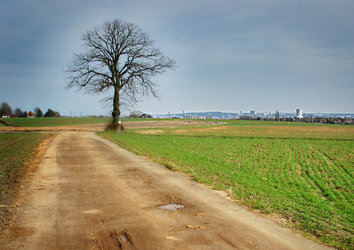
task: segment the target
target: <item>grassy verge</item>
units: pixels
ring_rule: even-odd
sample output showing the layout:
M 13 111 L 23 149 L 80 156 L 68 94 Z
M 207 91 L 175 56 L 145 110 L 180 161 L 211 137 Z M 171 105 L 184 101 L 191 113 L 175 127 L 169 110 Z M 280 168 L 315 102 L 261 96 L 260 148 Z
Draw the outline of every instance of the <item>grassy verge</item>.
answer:
M 298 134 L 290 130 L 286 132 L 288 137 L 284 137 L 285 131 L 278 134 L 267 133 L 267 130 L 257 131 L 258 127 L 247 128 L 248 134 L 235 137 L 234 132 L 227 127 L 214 126 L 206 132 L 199 133 L 200 128 L 157 129 L 155 134 L 152 130 L 145 130 L 129 131 L 123 134 L 119 134 L 108 132 L 103 132 L 99 134 L 138 154 L 146 155 L 155 161 L 163 164 L 170 168 L 190 174 L 198 181 L 209 185 L 216 189 L 227 191 L 239 202 L 264 212 L 280 214 L 288 220 L 294 226 L 312 235 L 323 242 L 339 248 L 353 248 L 354 208 L 353 178 L 354 162 L 354 140 L 345 132 L 344 140 L 333 139 L 343 137 L 342 132 L 328 137 L 324 136 L 311 138 L 309 130 L 307 138 L 303 138 Z M 179 129 L 184 131 L 176 133 Z
M 36 155 L 36 149 L 41 142 L 46 138 L 48 138 L 49 134 L 25 133 L 17 133 L 15 134 L 0 134 L 0 204 L 5 205 L 9 205 L 16 194 L 20 178 L 21 178 L 26 171 L 29 163 Z
M 60 126 L 64 126 L 77 125 L 86 124 L 103 123 L 107 123 L 111 121 L 111 119 L 109 118 L 98 118 L 82 117 L 78 118 L 70 117 L 55 117 L 51 118 L 47 117 L 49 118 L 10 118 L 2 119 L 5 121 L 9 123 L 17 125 L 23 127 L 41 127 Z

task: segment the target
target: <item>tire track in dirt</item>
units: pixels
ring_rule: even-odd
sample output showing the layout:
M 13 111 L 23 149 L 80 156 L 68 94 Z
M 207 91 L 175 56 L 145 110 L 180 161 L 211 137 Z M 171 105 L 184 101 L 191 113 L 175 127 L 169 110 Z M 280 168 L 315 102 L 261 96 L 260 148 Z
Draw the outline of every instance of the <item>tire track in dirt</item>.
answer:
M 325 249 L 326 247 L 301 237 L 287 229 L 282 228 L 260 215 L 255 214 L 197 183 L 184 175 L 167 169 L 142 157 L 137 156 L 105 140 L 90 132 L 63 132 L 58 134 L 49 147 L 25 197 L 25 202 L 17 208 L 14 222 L 0 237 L 0 248 L 7 249 L 154 249 Z

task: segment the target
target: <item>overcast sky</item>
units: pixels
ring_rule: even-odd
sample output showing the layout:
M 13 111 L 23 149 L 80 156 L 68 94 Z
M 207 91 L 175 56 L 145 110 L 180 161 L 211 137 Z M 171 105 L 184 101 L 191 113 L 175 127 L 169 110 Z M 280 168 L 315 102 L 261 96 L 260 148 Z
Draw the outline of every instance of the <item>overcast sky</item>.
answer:
M 177 68 L 157 77 L 155 81 L 159 87 L 160 100 L 145 96 L 135 109 L 154 114 L 199 111 L 217 111 L 234 112 L 254 110 L 264 112 L 279 110 L 283 112 L 294 112 L 296 108 L 302 108 L 306 112 L 354 112 L 354 0 L 181 0 L 177 1 L 159 0 L 56 0 L 0 0 L 0 102 L 8 102 L 13 109 L 17 107 L 29 111 L 38 106 L 45 112 L 49 107 L 65 115 L 110 114 L 112 108 L 99 101 L 104 97 L 88 95 L 84 92 L 65 88 L 65 70 L 75 52 L 79 52 L 82 47 L 80 39 L 83 32 L 110 20 L 117 19 L 136 24 L 156 42 L 156 46 L 177 63 Z

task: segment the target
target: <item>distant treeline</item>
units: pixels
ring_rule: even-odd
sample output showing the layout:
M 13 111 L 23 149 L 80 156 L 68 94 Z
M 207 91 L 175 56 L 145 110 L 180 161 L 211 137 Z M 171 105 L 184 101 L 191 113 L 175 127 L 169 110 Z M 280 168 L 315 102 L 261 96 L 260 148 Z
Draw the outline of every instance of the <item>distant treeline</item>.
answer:
M 36 107 L 33 111 L 31 110 L 27 112 L 28 111 L 23 111 L 19 108 L 15 108 L 13 111 L 12 108 L 7 102 L 3 102 L 1 103 L 0 112 L 0 118 L 24 118 L 31 117 L 29 118 L 38 117 L 61 117 L 61 115 L 58 111 L 54 111 L 51 109 L 49 109 L 43 114 L 42 110 L 38 107 Z
M 296 122 L 312 123 L 333 124 L 338 124 L 353 125 L 353 120 L 352 118 L 348 118 L 336 117 L 337 118 L 331 117 L 313 117 L 311 114 L 310 116 L 301 118 L 293 117 L 278 117 L 280 116 L 273 118 L 266 118 L 251 116 L 240 116 L 239 119 L 242 120 L 258 120 L 275 121 Z

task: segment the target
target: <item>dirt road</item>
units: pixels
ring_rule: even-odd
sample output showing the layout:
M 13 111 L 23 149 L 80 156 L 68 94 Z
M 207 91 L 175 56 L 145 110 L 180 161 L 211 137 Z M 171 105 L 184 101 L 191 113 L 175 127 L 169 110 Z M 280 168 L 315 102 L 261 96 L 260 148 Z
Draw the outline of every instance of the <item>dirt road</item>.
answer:
M 18 199 L 14 222 L 0 237 L 0 249 L 152 249 L 325 249 L 325 247 L 306 239 L 286 229 L 280 227 L 272 221 L 260 215 L 255 214 L 195 182 L 185 175 L 170 171 L 159 165 L 129 152 L 99 137 L 92 132 L 61 132 L 53 140 L 32 180 L 25 196 Z

